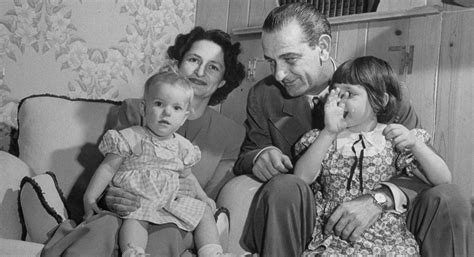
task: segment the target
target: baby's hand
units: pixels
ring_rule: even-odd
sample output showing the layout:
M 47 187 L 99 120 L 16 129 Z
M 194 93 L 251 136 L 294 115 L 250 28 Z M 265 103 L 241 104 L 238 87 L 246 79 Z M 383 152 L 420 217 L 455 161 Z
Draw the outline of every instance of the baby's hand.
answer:
M 207 197 L 203 199 L 200 199 L 207 204 L 211 209 L 214 212 L 216 209 L 216 204 L 214 200 L 208 197 Z
M 347 99 L 347 94 L 340 95 L 340 88 L 335 89 L 331 90 L 327 98 L 325 105 L 325 128 L 328 132 L 337 134 L 347 128 L 347 124 L 344 118 L 345 108 L 345 103 Z
M 387 140 L 392 141 L 392 143 L 399 151 L 412 150 L 418 141 L 414 133 L 406 128 L 406 127 L 400 124 L 390 124 L 384 129 L 383 134 Z

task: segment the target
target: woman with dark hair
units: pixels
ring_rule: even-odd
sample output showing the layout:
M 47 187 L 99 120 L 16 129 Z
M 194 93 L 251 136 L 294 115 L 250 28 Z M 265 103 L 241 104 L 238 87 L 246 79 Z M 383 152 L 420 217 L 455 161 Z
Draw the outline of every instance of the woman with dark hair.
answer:
M 206 31 L 200 27 L 195 27 L 192 31 L 187 34 L 182 34 L 178 35 L 173 46 L 170 46 L 167 51 L 168 57 L 178 62 L 178 67 L 181 67 L 182 62 L 185 61 L 185 57 L 187 57 L 188 52 L 193 46 L 195 42 L 206 40 L 214 43 L 220 46 L 224 55 L 224 65 L 225 69 L 223 77 L 224 85 L 216 90 L 211 96 L 209 100 L 209 105 L 213 106 L 222 102 L 232 90 L 239 86 L 245 74 L 244 67 L 238 60 L 238 56 L 240 52 L 240 43 L 236 43 L 232 44 L 230 37 L 228 34 L 220 30 L 210 30 Z
M 188 33 L 178 35 L 173 46 L 169 47 L 167 52 L 170 59 L 175 62 L 179 72 L 189 79 L 195 92 L 191 105 L 193 112 L 177 132 L 199 147 L 201 151 L 201 160 L 191 170 L 208 196 L 215 200 L 220 190 L 225 183 L 234 176 L 232 170 L 239 153 L 241 143 L 245 135 L 245 129 L 241 126 L 208 106 L 220 104 L 234 88 L 239 86 L 245 75 L 244 66 L 237 60 L 240 53 L 240 42 L 232 43 L 229 34 L 219 30 L 205 30 L 200 27 L 196 27 Z M 89 221 L 84 226 L 88 227 L 88 232 L 73 242 L 64 253 L 76 256 L 116 256 L 118 249 L 116 240 L 121 220 L 113 215 L 105 215 Z M 187 249 L 192 249 L 194 243 L 192 234 L 183 230 L 172 224 L 152 225 L 148 228 L 149 234 L 146 252 L 153 256 L 191 256 Z M 138 197 L 121 189 L 110 187 L 104 197 L 108 209 L 119 215 L 125 215 L 137 209 L 140 204 Z M 143 125 L 144 120 L 140 106 L 140 99 L 128 99 L 123 102 L 119 116 L 124 117 L 118 129 L 136 125 Z M 192 182 L 185 179 L 180 179 L 180 194 L 184 196 L 192 196 L 196 194 Z M 98 247 L 90 247 L 92 241 Z

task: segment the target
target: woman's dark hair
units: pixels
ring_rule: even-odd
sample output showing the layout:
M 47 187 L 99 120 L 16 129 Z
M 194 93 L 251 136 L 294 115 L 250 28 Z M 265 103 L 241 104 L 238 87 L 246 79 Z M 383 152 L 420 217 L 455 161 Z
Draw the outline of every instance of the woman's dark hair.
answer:
M 196 27 L 187 34 L 180 34 L 176 37 L 175 44 L 169 47 L 167 51 L 169 58 L 176 60 L 179 66 L 184 56 L 192 46 L 194 42 L 202 40 L 208 40 L 218 45 L 222 48 L 224 55 L 224 60 L 225 70 L 223 78 L 226 82 L 223 86 L 217 89 L 212 95 L 208 104 L 212 106 L 220 103 L 224 100 L 230 92 L 239 86 L 245 76 L 245 69 L 243 64 L 238 61 L 238 56 L 241 51 L 239 42 L 232 43 L 229 35 L 221 30 L 207 30 L 207 31 L 200 27 Z
M 385 61 L 372 56 L 365 56 L 344 62 L 341 66 L 340 65 L 333 75 L 329 89 L 333 89 L 336 83 L 350 84 L 363 86 L 366 90 L 370 104 L 377 116 L 378 122 L 385 123 L 391 120 L 397 111 L 398 109 L 401 96 L 400 89 L 400 83 L 390 65 Z M 389 97 L 387 104 L 385 106 L 384 97 L 385 92 Z

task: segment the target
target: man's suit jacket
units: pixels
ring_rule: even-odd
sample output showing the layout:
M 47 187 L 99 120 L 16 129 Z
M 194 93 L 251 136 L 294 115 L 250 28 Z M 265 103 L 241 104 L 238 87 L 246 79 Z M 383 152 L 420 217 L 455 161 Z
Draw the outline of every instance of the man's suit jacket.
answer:
M 249 92 L 247 103 L 247 118 L 245 122 L 246 132 L 246 136 L 242 146 L 240 155 L 234 167 L 234 171 L 237 175 L 244 174 L 252 174 L 253 160 L 258 153 L 264 148 L 270 146 L 274 146 L 278 148 L 294 162 L 296 162 L 293 147 L 300 137 L 312 128 L 321 127 L 324 121 L 321 119 L 313 120 L 313 116 L 306 96 L 292 97 L 286 96 L 283 88 L 272 76 L 268 76 L 256 84 Z M 404 125 L 409 129 L 417 127 L 421 127 L 419 120 L 409 101 L 408 90 L 404 85 L 401 91 L 401 102 L 397 114 L 390 123 L 399 123 Z M 421 190 L 429 186 L 415 178 L 403 178 L 394 178 L 391 182 L 400 187 L 407 196 L 409 201 Z

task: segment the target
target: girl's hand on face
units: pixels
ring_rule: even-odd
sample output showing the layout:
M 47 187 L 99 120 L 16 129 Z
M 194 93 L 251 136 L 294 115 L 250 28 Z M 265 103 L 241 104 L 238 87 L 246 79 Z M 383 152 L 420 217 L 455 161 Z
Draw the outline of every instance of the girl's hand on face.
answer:
M 399 151 L 412 150 L 418 141 L 414 133 L 406 128 L 406 127 L 400 124 L 390 124 L 384 129 L 383 134 L 387 140 L 392 141 L 392 143 Z
M 335 89 L 331 90 L 328 96 L 326 101 L 324 111 L 325 109 L 325 128 L 328 132 L 336 134 L 342 131 L 347 128 L 347 124 L 344 118 L 345 108 L 345 102 L 347 101 L 348 95 L 347 93 L 340 95 L 340 88 Z

